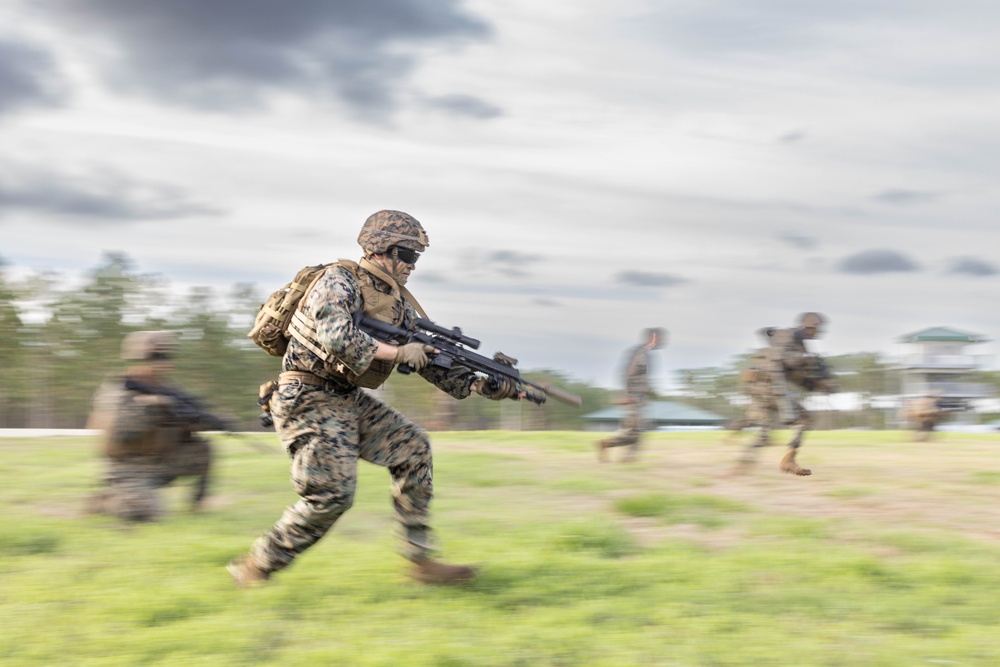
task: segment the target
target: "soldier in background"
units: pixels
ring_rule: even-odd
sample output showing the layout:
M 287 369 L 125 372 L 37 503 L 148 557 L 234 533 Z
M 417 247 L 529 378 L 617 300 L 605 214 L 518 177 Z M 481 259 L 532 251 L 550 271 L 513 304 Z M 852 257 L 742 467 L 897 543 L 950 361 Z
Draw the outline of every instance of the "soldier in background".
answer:
M 244 555 L 227 565 L 236 584 L 241 587 L 264 582 L 320 540 L 354 503 L 358 459 L 388 468 L 392 481 L 392 500 L 401 539 L 402 553 L 412 564 L 410 575 L 417 581 L 430 584 L 461 584 L 476 577 L 475 568 L 434 560 L 428 509 L 433 495 L 433 460 L 428 434 L 376 396 L 360 389 L 380 387 L 399 364 L 406 364 L 435 386 L 460 400 L 474 392 L 493 400 L 524 397 L 512 379 L 493 384 L 458 364 L 449 369 L 428 365 L 433 347 L 416 342 L 398 346 L 376 340 L 355 325 L 355 318 L 361 314 L 405 327 L 424 312 L 404 285 L 429 242 L 421 223 L 401 211 L 383 210 L 369 216 L 357 238 L 365 256 L 357 263 L 341 260 L 327 268 L 302 298 L 287 330 L 290 335 L 276 389 L 269 400 L 271 416 L 285 449 L 292 456 L 291 473 L 294 489 L 301 497 Z
M 619 431 L 613 436 L 598 441 L 597 446 L 598 461 L 607 462 L 607 449 L 625 446 L 630 447 L 622 461 L 633 461 L 637 458 L 642 434 L 646 428 L 643 413 L 650 397 L 654 395 L 648 380 L 649 372 L 649 352 L 664 347 L 667 339 L 666 330 L 659 328 L 649 328 L 642 331 L 640 344 L 627 350 L 624 371 L 625 396 L 619 401 L 624 407 L 625 415 L 621 423 Z
M 909 401 L 901 412 L 901 417 L 914 431 L 913 440 L 919 442 L 928 441 L 936 427 L 944 418 L 945 414 L 940 392 L 935 392 L 926 396 Z
M 804 341 L 818 338 L 826 321 L 822 315 L 810 311 L 799 316 L 799 327 L 789 329 L 767 328 L 759 332 L 768 344 L 752 356 L 750 368 L 743 374 L 743 382 L 751 402 L 742 418 L 730 426 L 735 434 L 749 426 L 759 427 L 757 438 L 746 449 L 736 472 L 743 472 L 753 463 L 759 448 L 770 444 L 771 431 L 777 428 L 790 427 L 795 431 L 779 467 L 781 471 L 802 476 L 810 475 L 812 471 L 798 465 L 796 458 L 804 433 L 810 425 L 810 416 L 796 395 L 801 391 L 833 393 L 834 386 L 827 367 L 820 357 L 809 352 Z
M 191 499 L 191 510 L 199 510 L 207 494 L 212 463 L 212 450 L 209 441 L 196 432 L 206 430 L 228 430 L 227 424 L 221 419 L 199 409 L 193 398 L 169 386 L 167 380 L 173 371 L 177 342 L 174 334 L 164 331 L 144 331 L 130 333 L 123 339 L 121 355 L 129 364 L 122 375 L 110 378 L 98 389 L 88 427 L 101 430 L 106 469 L 103 488 L 88 500 L 88 510 L 134 521 L 152 521 L 162 517 L 163 509 L 158 490 L 181 477 L 195 477 L 195 482 Z

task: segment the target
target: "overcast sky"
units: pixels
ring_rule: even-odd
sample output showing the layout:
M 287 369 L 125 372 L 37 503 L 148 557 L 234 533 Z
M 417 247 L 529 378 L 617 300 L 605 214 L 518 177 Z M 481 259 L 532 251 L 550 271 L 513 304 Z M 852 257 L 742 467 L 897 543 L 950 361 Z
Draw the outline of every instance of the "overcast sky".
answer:
M 142 273 L 157 273 L 176 285 L 209 285 L 223 292 L 237 282 L 253 282 L 264 296 L 307 264 L 360 256 L 356 236 L 366 216 L 383 207 L 407 211 L 423 223 L 432 242 L 409 284 L 433 319 L 483 340 L 483 351 L 505 350 L 529 368 L 556 367 L 579 379 L 614 387 L 621 353 L 646 325 L 667 327 L 671 341 L 659 355 L 655 384 L 667 389 L 675 369 L 722 364 L 757 344 L 754 332 L 765 325 L 790 325 L 803 310 L 820 310 L 831 319 L 820 353 L 898 352 L 897 337 L 929 326 L 948 326 L 1000 337 L 1000 228 L 998 220 L 1000 157 L 1000 5 L 983 1 L 863 0 L 813 4 L 788 0 L 619 0 L 474 0 L 298 0 L 288 3 L 212 0 L 0 0 L 0 256 L 9 275 L 50 269 L 72 276 L 97 265 L 105 251 L 126 252 Z M 969 350 L 996 356 L 994 342 Z

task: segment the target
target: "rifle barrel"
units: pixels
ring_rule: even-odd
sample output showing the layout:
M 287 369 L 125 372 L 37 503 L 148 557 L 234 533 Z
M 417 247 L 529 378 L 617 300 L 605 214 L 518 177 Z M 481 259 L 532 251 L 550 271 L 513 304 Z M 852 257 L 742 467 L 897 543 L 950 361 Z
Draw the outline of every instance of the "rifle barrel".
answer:
M 542 383 L 526 382 L 531 386 L 537 387 L 543 391 L 548 395 L 564 403 L 577 407 L 582 406 L 582 399 L 580 396 L 559 388 L 549 383 Z

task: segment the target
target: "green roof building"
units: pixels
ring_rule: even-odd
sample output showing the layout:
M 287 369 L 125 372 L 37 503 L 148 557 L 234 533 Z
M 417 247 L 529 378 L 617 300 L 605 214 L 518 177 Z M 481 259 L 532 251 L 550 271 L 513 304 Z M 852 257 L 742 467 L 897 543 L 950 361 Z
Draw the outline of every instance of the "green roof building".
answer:
M 972 400 L 990 397 L 992 393 L 988 385 L 971 381 L 971 374 L 983 367 L 986 356 L 972 354 L 967 351 L 967 346 L 990 340 L 982 335 L 939 326 L 900 336 L 899 342 L 907 344 L 911 350 L 901 358 L 899 367 L 902 381 L 902 391 L 904 399 L 909 399 L 928 396 L 937 396 L 947 409 L 958 411 L 969 410 Z
M 945 327 L 933 327 L 899 337 L 900 342 L 913 344 L 929 342 L 966 343 L 974 343 L 987 342 L 989 339 L 974 333 L 965 332 Z
M 672 401 L 652 401 L 644 407 L 644 417 L 649 423 L 651 428 L 686 427 L 723 427 L 727 419 L 717 414 L 695 407 Z M 591 431 L 616 431 L 625 413 L 625 409 L 620 406 L 613 406 L 582 416 Z

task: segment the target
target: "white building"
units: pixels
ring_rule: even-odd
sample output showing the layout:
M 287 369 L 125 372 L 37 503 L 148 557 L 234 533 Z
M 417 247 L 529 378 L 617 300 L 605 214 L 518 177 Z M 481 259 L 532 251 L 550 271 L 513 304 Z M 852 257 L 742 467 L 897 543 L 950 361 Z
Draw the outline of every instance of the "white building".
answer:
M 900 360 L 899 367 L 902 384 L 902 399 L 908 399 L 936 395 L 940 397 L 944 407 L 949 410 L 962 411 L 971 409 L 976 402 L 993 396 L 992 388 L 986 384 L 969 381 L 971 374 L 984 368 L 988 362 L 989 356 L 973 354 L 967 351 L 968 346 L 986 342 L 990 340 L 982 336 L 945 327 L 934 327 L 900 337 L 899 341 L 909 348 Z

